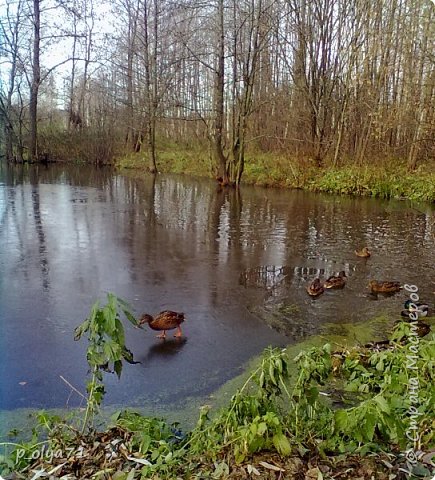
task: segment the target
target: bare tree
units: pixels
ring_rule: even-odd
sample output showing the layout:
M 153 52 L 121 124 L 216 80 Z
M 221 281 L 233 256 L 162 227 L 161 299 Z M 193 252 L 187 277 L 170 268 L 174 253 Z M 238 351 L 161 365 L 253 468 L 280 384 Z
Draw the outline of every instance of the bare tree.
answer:
M 224 0 L 217 0 L 216 11 L 217 26 L 216 37 L 216 54 L 214 72 L 213 106 L 214 110 L 213 114 L 214 118 L 213 131 L 214 153 L 219 175 L 223 185 L 227 185 L 229 182 L 227 167 L 227 159 L 224 153 L 223 146 L 224 105 L 224 90 L 225 68 L 225 42 L 224 19 Z
M 18 160 L 16 161 L 23 162 L 23 146 L 21 134 L 21 118 L 22 106 L 13 105 L 13 96 L 19 92 L 20 83 L 19 72 L 22 68 L 19 53 L 20 31 L 22 27 L 22 4 L 21 0 L 17 3 L 15 17 L 11 13 L 9 0 L 6 5 L 6 17 L 0 22 L 1 34 L 4 40 L 3 52 L 9 59 L 10 64 L 8 84 L 6 93 L 0 96 L 0 111 L 2 115 L 4 123 L 5 157 L 7 161 Z M 19 115 L 15 114 L 18 107 Z
M 38 102 L 38 95 L 41 79 L 40 54 L 40 45 L 41 39 L 40 32 L 41 28 L 40 9 L 40 0 L 33 0 L 33 9 L 32 13 L 33 33 L 32 62 L 32 75 L 30 87 L 29 115 L 30 129 L 30 143 L 29 147 L 30 151 L 30 157 L 33 162 L 38 160 L 37 128 L 38 124 L 37 114 Z

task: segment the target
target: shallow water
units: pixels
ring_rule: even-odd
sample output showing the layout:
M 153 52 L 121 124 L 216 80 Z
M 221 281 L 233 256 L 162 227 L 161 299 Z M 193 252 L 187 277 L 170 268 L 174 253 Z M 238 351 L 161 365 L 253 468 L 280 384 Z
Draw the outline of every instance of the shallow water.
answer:
M 80 398 L 63 379 L 83 393 L 86 374 L 85 341 L 73 342 L 73 329 L 85 318 L 97 298 L 104 304 L 107 291 L 127 300 L 138 314 L 171 309 L 185 312 L 184 339 L 156 340 L 155 332 L 127 327 L 127 343 L 140 364 L 126 366 L 120 381 L 108 374 L 106 404 L 164 405 L 207 394 L 241 371 L 242 365 L 268 345 L 284 345 L 325 330 L 339 330 L 342 323 L 361 322 L 381 314 L 398 315 L 407 294 L 372 297 L 366 287 L 371 278 L 418 284 L 423 301 L 434 303 L 434 210 L 432 206 L 413 206 L 404 202 L 349 198 L 243 186 L 241 191 L 219 191 L 213 182 L 178 176 L 162 175 L 142 181 L 124 177 L 108 169 L 56 165 L 48 167 L 9 167 L 0 164 L 0 410 L 27 407 L 45 408 L 80 405 Z M 314 301 L 305 293 L 305 285 L 319 274 L 324 277 L 345 269 L 349 281 L 343 290 L 329 291 Z M 368 244 L 373 253 L 368 261 L 355 257 L 354 250 Z M 270 315 L 278 322 L 270 329 Z

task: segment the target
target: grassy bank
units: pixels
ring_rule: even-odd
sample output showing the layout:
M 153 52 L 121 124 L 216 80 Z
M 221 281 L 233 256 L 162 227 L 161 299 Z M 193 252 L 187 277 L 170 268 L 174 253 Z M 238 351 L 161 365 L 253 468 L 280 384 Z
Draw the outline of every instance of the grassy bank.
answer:
M 387 199 L 393 198 L 435 202 L 435 165 L 423 165 L 413 172 L 408 171 L 404 162 L 393 160 L 389 162 L 375 163 L 358 166 L 351 163 L 338 167 L 327 165 L 320 169 L 309 160 L 297 160 L 293 158 L 271 153 L 252 153 L 247 155 L 245 170 L 242 180 L 243 183 L 261 186 L 279 187 L 303 189 L 308 191 L 350 195 L 370 196 Z M 196 176 L 212 177 L 212 163 L 210 153 L 207 148 L 166 145 L 159 147 L 158 158 L 158 167 L 161 172 L 179 173 Z M 139 153 L 120 159 L 117 165 L 122 169 L 134 169 L 138 171 L 146 171 L 147 165 L 144 155 Z
M 434 375 L 435 337 L 433 333 L 421 339 L 417 322 L 396 324 L 388 341 L 372 342 L 354 347 L 347 344 L 346 338 L 312 339 L 285 349 L 267 347 L 261 358 L 249 364 L 248 372 L 231 382 L 231 398 L 225 398 L 219 411 L 212 416 L 208 405 L 202 406 L 195 426 L 188 432 L 162 419 L 146 416 L 130 411 L 117 412 L 103 431 L 98 431 L 96 422 L 105 392 L 103 372 L 112 371 L 120 376 L 124 362 L 133 362 L 132 354 L 125 344 L 123 321 L 138 325 L 124 301 L 109 293 L 106 306 L 94 305 L 87 319 L 75 329 L 75 339 L 88 338 L 87 360 L 90 368 L 86 412 L 77 411 L 72 419 L 39 412 L 31 440 L 0 443 L 5 452 L 0 454 L 0 475 L 8 480 L 48 477 L 53 480 L 94 479 L 108 480 L 175 479 L 257 479 L 298 478 L 323 480 L 346 479 L 389 480 L 407 478 L 427 480 L 433 477 L 435 394 L 432 381 Z M 365 335 L 376 324 L 375 320 L 365 326 Z M 421 457 L 403 457 L 405 450 Z M 432 324 L 435 319 L 425 317 Z
M 285 350 L 267 348 L 261 358 L 251 365 L 250 372 L 237 380 L 238 390 L 215 415 L 209 416 L 209 406 L 202 407 L 195 427 L 187 433 L 161 419 L 148 417 L 129 411 L 118 412 L 105 430 L 79 433 L 75 425 L 45 413 L 39 415 L 39 423 L 30 442 L 13 445 L 11 455 L 0 459 L 0 472 L 7 479 L 25 479 L 49 476 L 54 479 L 96 478 L 109 480 L 170 479 L 274 479 L 279 478 L 397 480 L 406 478 L 430 480 L 435 472 L 431 465 L 434 443 L 433 422 L 435 393 L 432 386 L 435 339 L 433 335 L 410 342 L 402 339 L 414 335 L 409 324 L 398 324 L 389 345 L 382 342 L 356 347 L 333 343 L 314 347 L 307 344 L 302 352 L 301 345 Z M 418 404 L 415 408 L 408 389 L 410 374 L 409 357 L 411 345 L 419 345 L 414 364 L 419 375 Z M 401 453 L 408 449 L 422 454 L 420 459 L 410 464 Z M 414 444 L 407 434 L 414 425 L 420 441 Z M 418 422 L 412 425 L 413 411 L 418 412 Z

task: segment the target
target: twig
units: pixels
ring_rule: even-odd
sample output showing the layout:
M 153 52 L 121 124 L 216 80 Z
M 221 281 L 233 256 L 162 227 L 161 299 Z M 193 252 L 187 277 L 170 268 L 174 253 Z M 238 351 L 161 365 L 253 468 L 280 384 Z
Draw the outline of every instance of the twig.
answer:
M 84 399 L 87 400 L 87 397 L 78 390 L 69 382 L 61 375 L 60 374 L 60 378 L 74 391 L 80 396 Z

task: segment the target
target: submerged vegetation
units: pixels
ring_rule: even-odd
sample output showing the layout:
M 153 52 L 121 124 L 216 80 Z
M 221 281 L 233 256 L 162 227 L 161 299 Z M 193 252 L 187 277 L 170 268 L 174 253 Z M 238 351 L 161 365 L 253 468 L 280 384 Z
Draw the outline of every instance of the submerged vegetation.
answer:
M 104 388 L 101 370 L 114 369 L 120 376 L 123 360 L 133 361 L 124 343 L 121 314 L 136 325 L 126 303 L 109 294 L 107 305 L 101 308 L 96 304 L 88 317 L 76 331 L 77 338 L 88 333 L 88 362 L 91 368 L 91 380 L 88 385 L 88 406 L 82 419 L 65 419 L 42 412 L 38 415 L 38 426 L 28 442 L 2 444 L 5 454 L 0 457 L 0 473 L 4 478 L 101 479 L 133 480 L 143 478 L 167 479 L 184 478 L 365 478 L 369 479 L 430 478 L 434 474 L 432 460 L 435 444 L 435 388 L 432 380 L 435 374 L 435 335 L 419 338 L 412 323 L 397 323 L 389 341 L 350 348 L 334 348 L 329 344 L 308 349 L 290 359 L 287 349 L 269 348 L 265 350 L 259 363 L 225 407 L 213 414 L 209 406 L 202 406 L 195 429 L 187 433 L 182 432 L 177 424 L 169 425 L 162 419 L 145 417 L 132 411 L 117 412 L 104 432 L 97 432 L 91 415 L 101 403 Z

